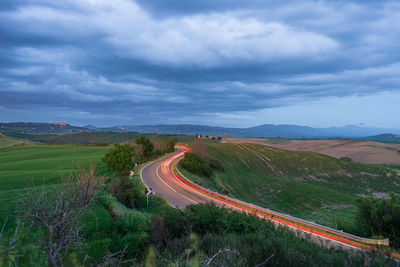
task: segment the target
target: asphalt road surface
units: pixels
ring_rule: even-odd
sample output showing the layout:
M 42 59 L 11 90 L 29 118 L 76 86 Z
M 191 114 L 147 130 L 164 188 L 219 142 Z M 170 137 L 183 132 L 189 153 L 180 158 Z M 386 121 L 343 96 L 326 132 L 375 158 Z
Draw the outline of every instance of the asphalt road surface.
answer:
M 163 196 L 170 204 L 179 208 L 183 208 L 191 204 L 196 204 L 209 201 L 211 200 L 208 197 L 198 194 L 186 188 L 175 182 L 165 173 L 167 173 L 172 176 L 174 175 L 169 171 L 163 163 L 170 163 L 168 162 L 164 162 L 167 158 L 163 158 L 144 167 L 141 172 L 141 176 L 142 180 L 147 187 L 152 189 L 152 191 L 159 195 Z M 177 157 L 170 159 L 172 165 L 181 157 Z M 174 156 L 178 154 L 184 149 L 178 148 L 178 152 L 174 154 Z

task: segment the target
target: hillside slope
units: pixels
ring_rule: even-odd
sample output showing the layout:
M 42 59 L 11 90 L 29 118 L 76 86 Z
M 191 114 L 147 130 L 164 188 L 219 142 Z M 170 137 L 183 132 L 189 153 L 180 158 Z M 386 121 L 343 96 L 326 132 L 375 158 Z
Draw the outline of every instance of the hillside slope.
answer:
M 261 138 L 246 138 L 224 137 L 222 142 L 237 143 L 252 143 L 265 145 L 282 149 L 301 151 L 310 151 L 324 154 L 338 158 L 346 157 L 350 158 L 354 161 L 362 163 L 372 164 L 400 165 L 400 144 L 392 143 L 385 143 L 365 140 L 343 139 L 324 139 L 302 140 L 295 140 L 276 138 L 271 138 L 267 139 Z
M 221 162 L 226 172 L 216 172 L 213 178 L 200 177 L 184 172 L 196 181 L 202 184 L 241 199 L 247 201 L 297 216 L 309 219 L 335 227 L 338 220 L 350 220 L 354 212 L 354 202 L 357 197 L 365 195 L 387 196 L 389 192 L 400 192 L 400 175 L 398 171 L 384 167 L 347 162 L 326 155 L 310 152 L 290 151 L 253 144 L 240 144 L 225 143 L 221 144 L 207 144 L 211 156 Z
M 3 135 L 0 135 L 0 148 L 2 148 L 10 146 L 22 145 L 29 144 L 33 144 L 33 142 L 29 140 L 23 139 L 19 139 Z
M 134 132 L 85 132 L 63 133 L 32 134 L 8 132 L 3 134 L 10 137 L 27 139 L 36 142 L 58 144 L 85 144 L 90 143 L 94 144 L 99 143 L 105 143 L 110 144 L 120 142 L 134 142 L 135 139 L 141 136 L 146 136 L 150 138 L 166 139 L 171 138 L 175 138 L 179 141 L 184 142 L 192 141 L 193 137 L 181 135 L 159 135 L 155 136 L 154 134 L 142 134 Z
M 70 132 L 89 131 L 89 129 L 83 127 L 75 126 L 68 124 L 64 122 L 53 123 L 41 122 L 0 122 L 0 131 L 5 132 L 13 132 L 36 133 L 55 133 Z
M 359 139 L 368 140 L 382 142 L 389 142 L 400 143 L 400 135 L 390 134 L 379 134 L 381 135 L 377 135 L 368 137 L 361 138 Z
M 46 184 L 56 184 L 60 182 L 60 177 L 69 175 L 71 171 L 76 169 L 79 165 L 84 166 L 91 164 L 95 164 L 99 167 L 104 169 L 101 159 L 109 147 L 103 147 L 73 146 L 43 145 L 31 145 L 33 146 L 11 147 L 0 149 L 0 214 L 16 201 L 19 196 L 27 186 Z

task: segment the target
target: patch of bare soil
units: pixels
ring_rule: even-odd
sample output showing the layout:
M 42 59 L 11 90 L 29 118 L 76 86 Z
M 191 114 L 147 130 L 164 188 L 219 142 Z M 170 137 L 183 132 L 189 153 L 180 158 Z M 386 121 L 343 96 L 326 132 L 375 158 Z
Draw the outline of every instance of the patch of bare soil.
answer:
M 387 199 L 391 198 L 389 193 L 381 192 L 373 192 L 374 197 L 377 198 L 382 198 Z
M 221 142 L 232 143 L 254 143 L 272 147 L 290 150 L 309 151 L 320 153 L 332 156 L 337 158 L 346 157 L 350 157 L 353 161 L 370 164 L 377 164 L 400 165 L 400 144 L 392 144 L 361 140 L 339 139 L 300 140 L 285 140 L 285 142 L 269 142 L 270 139 L 258 138 L 246 138 L 224 137 Z

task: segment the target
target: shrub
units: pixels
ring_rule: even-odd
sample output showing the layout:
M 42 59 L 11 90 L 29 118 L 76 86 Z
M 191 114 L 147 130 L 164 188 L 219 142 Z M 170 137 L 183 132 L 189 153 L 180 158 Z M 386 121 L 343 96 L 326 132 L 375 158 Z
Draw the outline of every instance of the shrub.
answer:
M 143 153 L 146 158 L 150 157 L 152 152 L 154 148 L 154 146 L 150 139 L 144 136 L 141 136 L 135 140 L 135 143 L 138 145 L 142 145 L 143 147 Z
M 165 241 L 166 241 L 167 236 L 168 236 L 164 221 L 164 217 L 155 215 L 155 216 L 152 217 L 152 226 L 151 237 L 153 242 L 157 245 L 159 245 Z
M 344 161 L 351 162 L 353 162 L 352 158 L 348 157 L 341 157 L 340 159 Z
M 120 145 L 119 143 L 115 143 L 113 148 L 112 148 L 107 152 L 102 160 L 106 164 L 107 168 L 114 171 L 118 171 L 122 173 L 124 173 L 131 169 L 133 164 L 133 160 L 132 157 L 133 157 L 135 153 L 134 151 L 134 147 L 127 144 Z
M 364 198 L 358 199 L 356 203 L 357 209 L 357 219 L 360 224 L 366 232 L 367 234 L 375 236 L 381 236 L 388 237 L 390 240 L 391 246 L 398 248 L 400 247 L 400 195 L 396 194 L 393 194 L 391 199 L 384 199 Z
M 126 233 L 131 232 L 132 233 L 148 232 L 151 228 L 151 215 L 150 215 L 146 213 L 135 210 L 132 210 L 128 211 L 123 214 L 117 219 L 116 224 L 119 229 L 121 233 Z
M 209 153 L 207 147 L 202 140 L 197 139 L 193 141 L 191 145 L 191 149 L 192 153 L 196 155 L 204 161 L 208 162 L 210 158 Z
M 113 195 L 121 202 L 126 206 L 130 208 L 138 207 L 139 200 L 144 197 L 144 193 L 140 184 L 135 181 L 137 180 L 131 180 L 127 176 L 124 176 L 113 179 L 109 185 L 108 190 Z
M 215 159 L 210 159 L 210 166 L 213 170 L 217 171 L 221 171 L 221 172 L 225 171 L 225 169 L 219 161 Z
M 176 145 L 177 141 L 175 138 L 170 138 L 164 141 L 166 143 L 167 147 L 166 151 L 164 152 L 173 152 L 175 150 L 174 146 Z
M 208 163 L 195 154 L 190 152 L 189 152 L 187 153 L 186 153 L 184 158 L 180 163 L 181 166 L 187 170 L 193 173 L 198 175 L 207 177 L 211 177 L 213 173 L 213 170 Z
M 106 255 L 107 251 L 109 251 L 109 248 L 112 241 L 110 238 L 106 238 L 102 239 L 96 239 L 87 243 L 86 246 L 85 252 L 89 255 L 90 255 L 90 260 L 92 263 L 97 261 Z
M 103 193 L 99 196 L 98 200 L 100 204 L 102 204 L 105 208 L 109 209 L 113 203 L 115 203 L 117 200 L 113 195 L 105 193 Z

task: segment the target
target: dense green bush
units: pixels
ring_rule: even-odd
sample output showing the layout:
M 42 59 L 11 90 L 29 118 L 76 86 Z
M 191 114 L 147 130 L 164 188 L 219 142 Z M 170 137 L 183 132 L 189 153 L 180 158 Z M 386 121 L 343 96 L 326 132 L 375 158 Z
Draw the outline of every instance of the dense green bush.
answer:
M 164 266 L 165 259 L 172 262 L 180 258 L 184 259 L 181 265 L 201 265 L 205 258 L 210 258 L 220 250 L 226 249 L 230 251 L 217 257 L 213 262 L 213 266 L 256 266 L 268 260 L 263 266 L 362 266 L 368 263 L 372 265 L 387 266 L 395 266 L 396 262 L 375 253 L 363 254 L 350 253 L 340 250 L 323 248 L 305 238 L 300 238 L 292 231 L 283 227 L 276 228 L 272 223 L 251 214 L 246 214 L 218 207 L 211 203 L 188 206 L 185 210 L 169 210 L 153 220 L 152 239 L 158 248 L 160 260 L 156 263 Z
M 188 154 L 187 152 L 182 160 L 181 159 L 180 166 L 193 173 L 201 176 L 210 177 L 213 175 L 213 170 L 208 163 L 195 154 L 190 152 L 188 152 Z
M 99 193 L 98 201 L 101 205 L 107 209 L 109 209 L 113 203 L 117 201 L 116 197 L 110 194 L 103 192 L 100 195 Z
M 135 210 L 131 210 L 126 212 L 119 217 L 116 222 L 116 226 L 118 227 L 118 232 L 121 236 L 117 242 L 115 247 L 119 250 L 122 250 L 126 248 L 128 254 L 132 258 L 145 249 L 148 245 L 149 239 L 148 234 L 151 228 L 151 215 L 147 213 L 142 212 Z
M 129 211 L 128 211 L 123 214 L 117 219 L 116 224 L 119 228 L 120 233 L 134 233 L 147 232 L 150 230 L 151 226 L 151 215 L 147 213 L 142 212 L 135 210 L 131 210 Z
M 150 157 L 152 152 L 153 152 L 154 145 L 150 140 L 150 139 L 144 136 L 141 136 L 135 140 L 135 142 L 137 145 L 141 145 L 143 148 L 143 154 L 145 158 L 146 158 Z
M 124 173 L 128 171 L 132 168 L 133 163 L 133 159 L 131 158 L 135 155 L 134 147 L 128 144 L 124 144 L 122 145 L 118 143 L 117 143 L 107 152 L 102 160 L 106 165 L 108 169 L 121 172 Z
M 131 179 L 125 176 L 120 176 L 122 177 L 113 178 L 108 187 L 108 191 L 112 194 L 121 202 L 127 207 L 132 208 L 138 207 L 138 204 L 141 199 L 144 198 L 144 189 L 143 185 L 138 182 L 137 179 Z
M 148 161 L 158 157 L 166 153 L 170 153 L 175 151 L 174 147 L 176 143 L 176 138 L 171 138 L 164 140 L 161 139 L 157 136 L 151 139 L 143 136 L 136 140 L 134 161 L 137 163 L 144 163 Z
M 215 171 L 221 171 L 221 172 L 225 171 L 225 169 L 219 161 L 215 159 L 210 159 L 210 163 L 209 163 L 211 168 Z
M 362 228 L 366 231 L 366 233 L 372 236 L 382 236 L 390 239 L 391 246 L 398 248 L 400 247 L 400 194 L 393 194 L 390 199 L 376 199 L 371 197 L 358 199 L 356 203 L 357 209 L 357 219 Z
M 166 152 L 173 152 L 175 150 L 174 146 L 176 145 L 177 141 L 175 138 L 170 138 L 164 141 L 165 142 L 167 147 L 165 151 Z
M 351 162 L 353 162 L 352 158 L 348 157 L 341 157 L 340 159 L 344 161 Z

